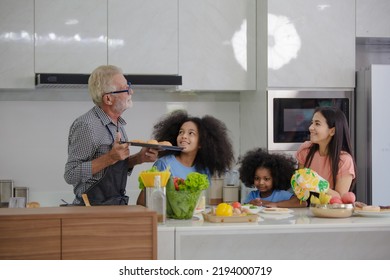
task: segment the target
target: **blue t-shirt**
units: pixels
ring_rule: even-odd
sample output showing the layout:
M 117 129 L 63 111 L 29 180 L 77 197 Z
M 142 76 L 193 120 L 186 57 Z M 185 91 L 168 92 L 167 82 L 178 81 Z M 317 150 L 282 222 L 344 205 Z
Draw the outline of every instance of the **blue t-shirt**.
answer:
M 291 192 L 283 190 L 274 190 L 270 196 L 263 198 L 260 197 L 260 193 L 258 189 L 254 190 L 249 193 L 244 201 L 244 203 L 248 203 L 252 200 L 258 198 L 262 198 L 260 199 L 272 202 L 278 202 L 286 200 L 288 200 L 294 195 Z
M 157 167 L 158 170 L 162 171 L 168 168 L 168 165 L 170 168 L 171 176 L 186 179 L 187 175 L 192 172 L 198 172 L 202 174 L 206 174 L 208 177 L 209 182 L 211 182 L 211 176 L 208 171 L 209 170 L 196 170 L 196 166 L 195 165 L 190 167 L 182 165 L 176 158 L 172 153 L 171 155 L 167 155 L 160 158 L 156 161 L 153 165 Z

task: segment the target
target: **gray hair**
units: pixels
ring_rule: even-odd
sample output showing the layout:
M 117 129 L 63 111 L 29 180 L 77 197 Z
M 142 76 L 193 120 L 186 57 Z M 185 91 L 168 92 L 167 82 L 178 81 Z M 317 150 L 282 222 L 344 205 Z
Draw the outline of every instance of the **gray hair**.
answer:
M 88 87 L 89 93 L 94 103 L 99 106 L 102 102 L 102 98 L 105 93 L 108 93 L 116 90 L 115 86 L 112 84 L 113 76 L 119 74 L 123 74 L 123 70 L 118 67 L 111 65 L 103 65 L 96 68 L 91 74 L 88 81 Z

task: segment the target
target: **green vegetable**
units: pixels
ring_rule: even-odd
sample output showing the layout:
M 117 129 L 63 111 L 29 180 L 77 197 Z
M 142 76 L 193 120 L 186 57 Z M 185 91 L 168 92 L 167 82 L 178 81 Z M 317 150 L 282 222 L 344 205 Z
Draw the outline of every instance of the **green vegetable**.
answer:
M 179 184 L 179 191 L 184 191 L 182 190 L 191 191 L 195 191 L 207 189 L 209 185 L 209 183 L 207 175 L 196 172 L 192 172 L 188 174 L 186 179 L 184 180 L 184 184 Z
M 177 219 L 191 219 L 193 215 L 194 210 L 196 206 L 200 195 L 202 191 L 208 188 L 209 185 L 208 176 L 197 172 L 190 172 L 185 180 L 179 180 L 171 177 L 168 182 L 166 187 L 167 203 L 167 217 Z M 176 189 L 174 181 L 176 183 Z

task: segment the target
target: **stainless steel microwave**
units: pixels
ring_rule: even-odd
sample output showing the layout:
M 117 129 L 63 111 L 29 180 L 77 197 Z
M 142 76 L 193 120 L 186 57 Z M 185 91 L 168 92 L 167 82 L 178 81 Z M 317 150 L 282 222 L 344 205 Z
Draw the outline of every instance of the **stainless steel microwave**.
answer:
M 268 151 L 296 151 L 302 142 L 309 140 L 309 128 L 315 108 L 326 106 L 335 106 L 341 109 L 346 116 L 349 124 L 352 142 L 354 144 L 354 117 L 353 90 L 299 90 L 267 90 L 268 110 Z

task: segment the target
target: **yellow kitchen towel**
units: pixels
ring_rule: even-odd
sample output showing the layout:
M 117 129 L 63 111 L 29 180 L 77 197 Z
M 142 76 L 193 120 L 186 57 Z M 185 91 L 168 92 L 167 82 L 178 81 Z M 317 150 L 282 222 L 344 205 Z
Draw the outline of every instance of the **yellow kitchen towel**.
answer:
M 323 178 L 315 171 L 309 168 L 303 168 L 295 171 L 291 179 L 291 184 L 292 188 L 298 199 L 302 201 L 306 201 L 310 196 L 310 192 L 314 192 L 318 193 L 322 192 L 326 193 L 329 189 L 329 182 Z

